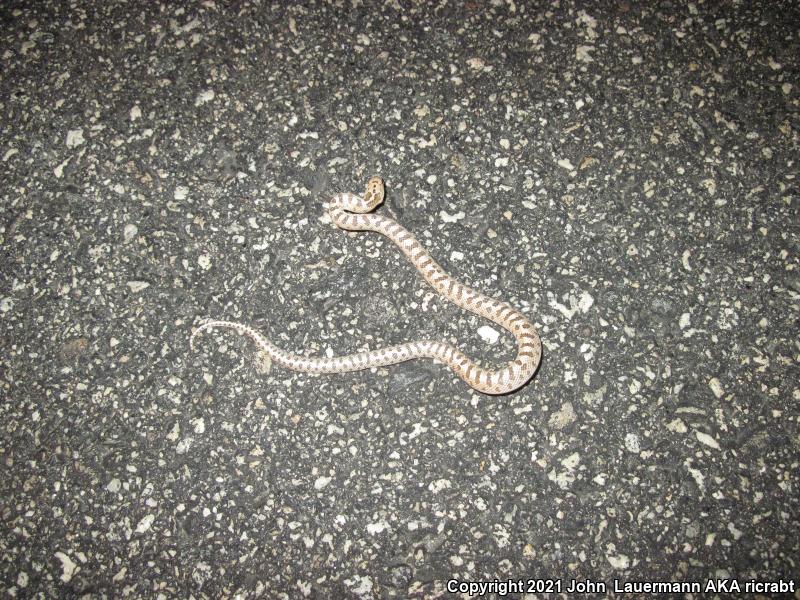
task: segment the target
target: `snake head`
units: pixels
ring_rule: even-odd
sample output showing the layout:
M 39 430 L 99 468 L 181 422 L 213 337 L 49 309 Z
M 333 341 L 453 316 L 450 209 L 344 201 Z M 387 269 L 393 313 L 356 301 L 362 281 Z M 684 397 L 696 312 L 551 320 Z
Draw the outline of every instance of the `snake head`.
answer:
M 373 209 L 383 202 L 385 193 L 384 183 L 380 176 L 372 176 L 369 180 L 366 186 L 364 197 L 365 203 L 369 206 L 369 210 Z

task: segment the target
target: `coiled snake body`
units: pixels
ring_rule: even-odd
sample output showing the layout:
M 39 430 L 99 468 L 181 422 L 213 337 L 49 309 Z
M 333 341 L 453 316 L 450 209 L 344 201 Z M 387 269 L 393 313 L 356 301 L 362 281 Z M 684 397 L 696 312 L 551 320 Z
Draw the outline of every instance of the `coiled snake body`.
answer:
M 212 328 L 231 328 L 247 336 L 276 363 L 293 370 L 310 373 L 341 373 L 394 364 L 417 358 L 431 358 L 446 364 L 471 387 L 485 394 L 502 394 L 514 391 L 528 381 L 537 369 L 541 356 L 541 342 L 533 325 L 519 312 L 506 303 L 491 298 L 456 281 L 439 266 L 410 232 L 390 218 L 375 214 L 368 214 L 384 200 L 384 182 L 377 176 L 369 180 L 364 197 L 342 192 L 331 199 L 328 210 L 333 223 L 341 229 L 355 231 L 369 230 L 381 233 L 393 241 L 441 296 L 467 310 L 491 320 L 512 333 L 517 340 L 518 350 L 516 358 L 500 369 L 491 370 L 480 367 L 458 349 L 444 342 L 426 340 L 405 343 L 381 349 L 330 358 L 306 357 L 288 352 L 276 346 L 258 332 L 246 325 L 231 321 L 211 320 L 205 322 L 192 333 L 190 340 L 190 348 L 199 333 Z

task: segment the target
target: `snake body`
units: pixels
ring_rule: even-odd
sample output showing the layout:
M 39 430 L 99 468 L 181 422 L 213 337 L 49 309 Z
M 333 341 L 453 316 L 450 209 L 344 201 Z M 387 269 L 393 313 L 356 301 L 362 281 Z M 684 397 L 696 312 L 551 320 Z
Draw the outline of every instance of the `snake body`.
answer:
M 381 178 L 374 177 L 369 180 L 364 196 L 341 192 L 333 197 L 328 206 L 328 212 L 334 224 L 343 230 L 379 232 L 392 240 L 409 259 L 429 284 L 443 297 L 462 308 L 488 319 L 514 334 L 518 347 L 517 357 L 502 368 L 491 370 L 480 367 L 458 349 L 447 343 L 427 340 L 410 342 L 375 350 L 328 358 L 308 357 L 288 352 L 276 346 L 253 328 L 237 322 L 218 320 L 207 320 L 191 334 L 190 343 L 192 350 L 195 337 L 203 331 L 214 328 L 230 328 L 247 336 L 278 365 L 297 371 L 311 373 L 341 373 L 395 364 L 418 358 L 430 358 L 446 364 L 462 379 L 473 388 L 485 394 L 504 394 L 516 390 L 530 379 L 538 367 L 541 356 L 541 344 L 537 331 L 525 316 L 505 302 L 498 301 L 456 281 L 437 264 L 412 234 L 392 219 L 376 214 L 368 214 L 384 200 L 384 185 Z

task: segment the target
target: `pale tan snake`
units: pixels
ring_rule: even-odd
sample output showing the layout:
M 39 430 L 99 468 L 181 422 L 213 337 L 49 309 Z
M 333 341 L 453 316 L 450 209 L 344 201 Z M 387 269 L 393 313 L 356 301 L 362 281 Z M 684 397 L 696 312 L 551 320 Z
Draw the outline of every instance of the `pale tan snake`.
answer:
M 327 210 L 334 224 L 344 230 L 359 231 L 366 230 L 379 232 L 393 241 L 441 296 L 467 310 L 491 320 L 512 333 L 516 339 L 518 350 L 516 358 L 500 369 L 491 370 L 480 367 L 455 347 L 443 342 L 426 340 L 405 343 L 381 349 L 328 358 L 305 357 L 282 350 L 249 326 L 235 322 L 219 320 L 207 320 L 191 334 L 190 343 L 192 350 L 195 336 L 209 328 L 231 328 L 251 338 L 259 348 L 276 363 L 293 370 L 310 373 L 342 373 L 395 364 L 418 358 L 431 358 L 446 364 L 460 377 L 476 390 L 488 394 L 502 394 L 514 391 L 528 381 L 537 369 L 541 356 L 541 342 L 533 325 L 519 312 L 506 303 L 488 297 L 456 281 L 439 266 L 410 232 L 390 218 L 375 214 L 368 214 L 384 200 L 384 184 L 378 176 L 369 180 L 364 197 L 342 192 L 331 199 Z

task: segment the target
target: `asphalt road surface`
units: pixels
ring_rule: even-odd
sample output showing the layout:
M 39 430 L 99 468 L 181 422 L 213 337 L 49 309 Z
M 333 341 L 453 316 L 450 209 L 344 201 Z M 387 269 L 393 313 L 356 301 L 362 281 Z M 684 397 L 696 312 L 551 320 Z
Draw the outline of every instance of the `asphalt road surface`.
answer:
M 800 450 L 798 136 L 800 6 L 795 2 L 383 2 L 208 2 L 9 2 L 0 7 L 0 428 L 0 588 L 18 598 L 339 598 L 548 597 L 663 592 L 690 599 L 748 593 L 797 595 Z M 545 347 L 541 367 L 531 383 L 507 397 L 485 397 L 430 360 L 347 374 L 312 376 L 268 364 L 248 340 L 230 331 L 208 332 L 190 352 L 188 336 L 204 318 L 232 319 L 254 326 L 283 348 L 323 357 L 424 338 L 451 341 L 485 365 L 500 365 L 515 354 L 512 336 L 440 299 L 389 241 L 374 233 L 344 234 L 325 217 L 324 202 L 337 191 L 359 192 L 373 173 L 387 181 L 386 212 L 412 231 L 456 279 L 519 307 L 537 327 Z

